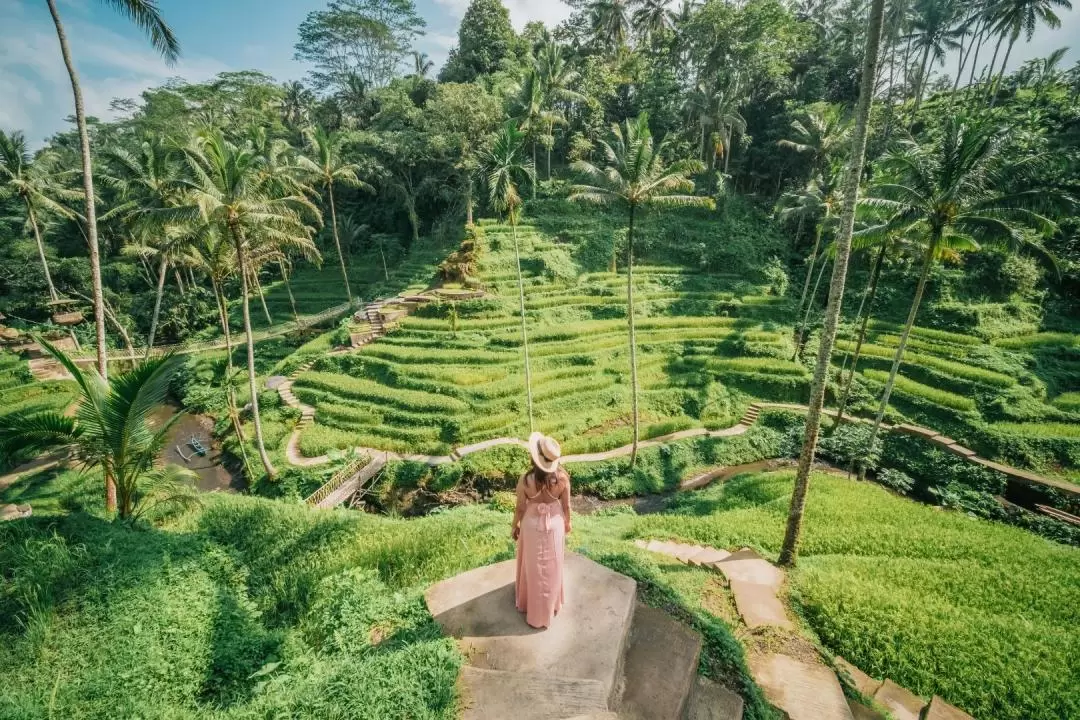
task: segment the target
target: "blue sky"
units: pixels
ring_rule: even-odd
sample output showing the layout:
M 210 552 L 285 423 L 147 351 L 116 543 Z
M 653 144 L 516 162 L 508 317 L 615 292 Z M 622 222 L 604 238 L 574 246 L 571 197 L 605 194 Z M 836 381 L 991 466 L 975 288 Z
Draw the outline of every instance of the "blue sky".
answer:
M 106 118 L 114 116 L 108 108 L 113 98 L 137 97 L 141 91 L 175 76 L 198 82 L 226 70 L 259 69 L 283 80 L 303 78 L 307 68 L 292 59 L 297 27 L 308 12 L 325 6 L 326 0 L 159 0 L 159 6 L 181 41 L 184 57 L 172 68 L 155 55 L 145 38 L 101 0 L 58 0 L 83 85 L 88 113 Z M 0 129 L 24 131 L 35 146 L 66 126 L 65 118 L 73 112 L 71 93 L 45 0 L 0 0 Z M 428 22 L 427 34 L 418 44 L 439 66 L 456 40 L 457 26 L 469 0 L 417 0 L 418 9 Z M 1016 48 L 1015 64 L 1062 46 L 1072 46 L 1069 63 L 1080 58 L 1080 2 L 1077 8 L 1063 17 L 1064 25 L 1059 31 L 1042 30 L 1032 44 Z M 554 24 L 568 15 L 569 9 L 559 0 L 503 0 L 517 29 L 532 19 Z

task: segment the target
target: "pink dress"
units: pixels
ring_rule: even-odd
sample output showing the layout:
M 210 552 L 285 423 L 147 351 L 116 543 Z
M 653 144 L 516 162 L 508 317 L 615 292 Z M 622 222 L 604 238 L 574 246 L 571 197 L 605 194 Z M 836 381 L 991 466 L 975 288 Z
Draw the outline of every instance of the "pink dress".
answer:
M 559 499 L 545 501 L 540 499 L 545 493 L 539 492 L 530 498 L 526 493 L 526 509 L 521 523 L 516 552 L 516 606 L 519 612 L 526 612 L 526 623 L 535 628 L 547 628 L 563 605 L 565 596 L 563 577 L 565 538 L 565 520 Z

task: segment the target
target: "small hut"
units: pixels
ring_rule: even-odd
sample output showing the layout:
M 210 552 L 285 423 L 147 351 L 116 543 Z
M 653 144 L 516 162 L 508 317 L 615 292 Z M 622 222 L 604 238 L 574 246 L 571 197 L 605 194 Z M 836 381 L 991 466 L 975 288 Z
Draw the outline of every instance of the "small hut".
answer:
M 79 309 L 73 306 L 77 305 L 79 301 L 66 298 L 60 298 L 49 302 L 48 301 L 47 306 L 53 309 L 52 319 L 54 323 L 63 327 L 71 327 L 82 323 L 85 319 L 83 312 Z

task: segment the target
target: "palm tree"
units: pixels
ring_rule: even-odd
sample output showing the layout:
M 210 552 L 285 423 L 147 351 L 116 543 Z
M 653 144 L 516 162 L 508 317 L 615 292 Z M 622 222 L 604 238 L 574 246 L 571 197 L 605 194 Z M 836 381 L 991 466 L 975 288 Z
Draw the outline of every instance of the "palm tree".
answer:
M 536 78 L 540 87 L 541 107 L 546 114 L 541 118 L 546 121 L 546 132 L 544 138 L 544 143 L 547 153 L 547 179 L 551 181 L 551 153 L 554 142 L 554 127 L 556 123 L 566 124 L 563 114 L 557 104 L 584 101 L 584 95 L 572 89 L 580 80 L 580 75 L 571 65 L 562 47 L 557 43 L 549 42 L 542 47 L 534 63 Z
M 668 9 L 666 0 L 641 0 L 639 7 L 632 15 L 632 25 L 638 36 L 644 43 L 656 35 L 672 28 L 674 20 L 671 13 Z
M 346 136 L 337 133 L 329 134 L 320 128 L 306 132 L 308 144 L 313 153 L 312 157 L 301 155 L 297 160 L 299 167 L 308 174 L 314 183 L 322 186 L 326 193 L 331 215 L 331 226 L 347 296 L 351 304 L 355 300 L 352 294 L 338 229 L 334 190 L 335 184 L 358 188 L 373 193 L 373 188 L 358 178 L 360 168 L 358 164 L 345 161 L 341 151 Z
M 282 88 L 283 94 L 281 102 L 281 111 L 285 124 L 294 128 L 298 126 L 307 119 L 309 111 L 315 100 L 315 95 L 299 81 L 293 81 L 283 84 Z
M 590 26 L 594 41 L 599 45 L 609 47 L 617 51 L 625 45 L 630 36 L 633 25 L 631 8 L 629 0 L 594 0 L 587 7 Z
M 426 53 L 413 51 L 412 56 L 414 63 L 414 76 L 421 79 L 426 78 L 429 73 L 433 70 L 435 64 Z
M 537 147 L 543 133 L 549 125 L 553 125 L 555 120 L 545 106 L 544 88 L 538 68 L 534 65 L 526 73 L 524 81 L 519 90 L 516 102 L 517 108 L 518 128 L 532 140 L 532 164 L 535 170 L 537 163 Z M 536 200 L 537 186 L 536 174 L 534 173 L 531 180 L 532 184 L 531 190 L 532 198 Z
M 1047 90 L 1064 79 L 1065 73 L 1058 68 L 1069 48 L 1059 48 L 1046 57 L 1031 61 L 1033 65 L 1033 77 L 1036 93 L 1036 104 L 1040 101 Z
M 807 262 L 807 270 L 796 316 L 803 318 L 795 331 L 795 354 L 792 359 L 801 356 L 804 345 L 806 328 L 817 293 L 817 285 L 822 279 L 825 265 L 821 267 L 814 288 L 810 293 L 811 281 L 819 255 L 825 230 L 833 221 L 835 211 L 841 207 L 841 165 L 834 163 L 812 179 L 802 193 L 788 193 L 781 198 L 782 209 L 779 216 L 783 219 L 799 218 L 800 224 L 809 218 L 814 223 L 815 241 Z
M 283 194 L 280 187 L 268 181 L 259 154 L 248 144 L 240 147 L 226 140 L 218 130 L 200 136 L 186 154 L 193 177 L 188 192 L 193 207 L 180 209 L 190 217 L 193 211 L 215 233 L 232 245 L 235 253 L 235 268 L 241 282 L 241 304 L 247 348 L 247 367 L 257 450 L 267 474 L 273 479 L 277 473 L 265 449 L 259 411 L 254 356 L 254 346 L 249 307 L 249 265 L 258 265 L 251 262 L 269 247 L 279 250 L 289 248 L 308 253 L 314 251 L 313 230 L 304 222 L 307 216 L 318 222 L 320 214 L 303 193 Z
M 52 183 L 53 179 L 46 170 L 49 158 L 40 158 L 36 161 L 32 160 L 23 133 L 18 131 L 8 134 L 0 129 L 0 201 L 17 196 L 26 209 L 27 219 L 33 233 L 50 299 L 54 301 L 59 299 L 49 268 L 38 218 L 38 208 L 46 208 L 69 219 L 75 215 L 52 197 L 70 200 L 79 195 Z
M 991 84 L 991 95 L 990 108 L 996 104 L 996 91 L 1006 71 L 1012 51 L 1022 33 L 1029 43 L 1040 23 L 1051 29 L 1058 29 L 1061 25 L 1060 17 L 1053 11 L 1057 8 L 1072 10 L 1071 0 L 1001 0 L 993 6 L 995 22 L 993 28 L 999 35 L 999 44 L 1007 35 L 1008 39 L 1007 50 L 996 81 Z
M 74 418 L 55 411 L 11 413 L 0 418 L 0 451 L 9 452 L 17 449 L 39 451 L 72 446 L 78 459 L 88 467 L 101 467 L 107 487 L 115 487 L 119 502 L 117 508 L 121 519 L 134 520 L 157 507 L 187 508 L 198 503 L 197 498 L 184 483 L 194 477 L 190 470 L 174 465 L 156 467 L 158 456 L 176 417 L 157 425 L 150 416 L 164 403 L 171 378 L 177 366 L 172 356 L 146 360 L 109 382 L 93 370 L 85 371 L 59 350 L 42 339 L 41 345 L 56 358 L 73 377 L 79 389 L 79 404 Z
M 535 166 L 522 155 L 526 135 L 512 121 L 508 121 L 498 135 L 492 148 L 484 153 L 482 163 L 486 173 L 491 201 L 497 209 L 507 214 L 512 228 L 517 275 L 528 416 L 530 433 L 534 428 L 533 401 L 531 387 L 531 373 L 525 309 L 525 301 L 519 242 L 517 232 L 517 219 L 523 202 L 518 189 L 521 182 L 528 180 L 535 182 Z
M 133 234 L 145 240 L 131 247 L 131 251 L 145 258 L 152 257 L 158 259 L 158 266 L 155 302 L 146 348 L 147 356 L 153 348 L 159 319 L 166 275 L 171 262 L 184 252 L 184 246 L 191 236 L 189 227 L 164 223 L 162 212 L 177 206 L 181 200 L 182 188 L 180 182 L 182 167 L 179 154 L 159 138 L 144 140 L 134 154 L 121 146 L 111 148 L 105 153 L 110 170 L 105 181 L 116 187 L 122 203 L 105 215 L 119 214 L 130 223 Z
M 706 142 L 708 129 L 712 120 L 711 109 L 714 103 L 714 91 L 712 87 L 703 82 L 698 82 L 687 94 L 682 106 L 682 110 L 688 121 L 698 123 L 699 135 L 699 157 L 704 163 L 708 159 L 706 153 Z
M 924 148 L 910 141 L 882 160 L 883 179 L 872 187 L 865 202 L 890 214 L 887 228 L 921 240 L 924 249 L 919 280 L 876 415 L 869 447 L 875 443 L 935 259 L 947 248 L 959 250 L 977 249 L 980 243 L 1004 244 L 1015 250 L 1027 248 L 1047 255 L 1040 245 L 1033 243 L 1025 230 L 1034 230 L 1044 235 L 1057 232 L 1057 225 L 1046 213 L 1067 211 L 1073 206 L 1072 198 L 1053 188 L 1038 188 L 1038 173 L 1051 166 L 1047 155 L 1033 155 L 1014 160 L 1007 156 L 1012 138 L 1006 130 L 958 116 L 947 121 L 944 134 L 933 146 Z M 865 464 L 860 464 L 860 476 L 865 474 Z
M 103 378 L 107 378 L 107 363 L 104 298 L 102 285 L 92 167 L 91 150 L 82 94 L 66 33 L 54 0 L 46 0 L 56 29 L 62 55 L 73 90 L 76 120 L 79 136 L 84 189 L 86 234 L 89 247 L 97 340 L 96 345 L 98 371 Z M 171 64 L 179 56 L 179 43 L 159 12 L 155 0 L 108 0 L 109 4 L 143 30 L 149 37 L 154 48 Z
M 872 315 L 877 292 L 878 284 L 885 261 L 896 240 L 896 236 L 889 233 L 869 233 L 865 231 L 853 239 L 852 250 L 877 250 L 866 289 L 863 294 L 855 319 L 859 322 L 856 345 L 850 358 L 851 368 L 846 381 L 843 378 L 844 366 L 840 373 L 842 391 L 833 425 L 834 429 L 841 426 L 850 396 L 850 392 L 864 342 L 869 321 Z
M 797 118 L 790 123 L 792 138 L 779 140 L 778 145 L 800 154 L 808 156 L 812 175 L 823 170 L 836 158 L 850 147 L 851 125 L 850 121 L 844 117 L 843 108 L 839 104 L 817 103 L 806 108 L 801 119 Z
M 879 52 L 884 16 L 884 0 L 872 0 L 868 21 L 860 83 L 860 92 L 855 114 L 855 125 L 844 193 L 844 206 L 836 244 L 836 257 L 833 268 L 829 297 L 809 399 L 803 446 L 798 465 L 784 540 L 779 559 L 780 563 L 789 566 L 795 564 L 812 467 L 817 447 L 829 368 L 842 304 L 860 184 L 865 160 L 870 113 L 876 84 Z
M 717 156 L 722 152 L 724 157 L 723 172 L 725 176 L 729 174 L 729 166 L 733 148 L 734 133 L 745 134 L 747 127 L 746 121 L 738 110 L 743 104 L 742 98 L 738 94 L 738 83 L 732 83 L 727 87 L 715 93 L 710 110 L 710 122 L 717 129 L 718 138 L 714 150 L 710 157 L 710 168 Z
M 603 169 L 584 161 L 575 162 L 573 168 L 588 183 L 573 186 L 569 200 L 625 207 L 628 213 L 627 246 L 627 303 L 632 399 L 633 440 L 631 466 L 635 465 L 639 441 L 639 419 L 637 363 L 633 289 L 633 252 L 636 214 L 640 208 L 684 206 L 715 208 L 713 198 L 692 195 L 695 185 L 692 176 L 704 169 L 698 160 L 680 160 L 667 164 L 665 157 L 668 147 L 666 140 L 655 145 L 648 123 L 648 113 L 643 113 L 636 118 L 626 120 L 622 127 L 613 125 L 611 141 L 600 141 L 608 165 Z
M 914 50 L 922 52 L 917 83 L 915 101 L 912 117 L 917 116 L 924 98 L 928 77 L 933 64 L 940 64 L 948 53 L 959 48 L 959 44 L 954 38 L 961 32 L 956 29 L 957 15 L 961 8 L 955 0 L 918 0 L 914 3 L 911 31 Z
M 262 162 L 264 180 L 272 186 L 275 192 L 285 195 L 313 192 L 312 188 L 302 182 L 300 178 L 307 173 L 295 163 L 295 150 L 287 141 L 280 139 L 270 139 L 264 127 L 257 127 L 250 128 L 248 135 L 253 148 L 260 157 Z M 290 259 L 286 253 L 280 251 L 276 259 L 288 296 L 294 320 L 299 327 L 300 320 L 289 277 Z M 262 290 L 259 286 L 260 297 L 269 325 L 273 324 L 262 295 Z M 309 258 L 321 265 L 321 257 L 316 253 Z M 254 277 L 257 284 L 257 273 Z

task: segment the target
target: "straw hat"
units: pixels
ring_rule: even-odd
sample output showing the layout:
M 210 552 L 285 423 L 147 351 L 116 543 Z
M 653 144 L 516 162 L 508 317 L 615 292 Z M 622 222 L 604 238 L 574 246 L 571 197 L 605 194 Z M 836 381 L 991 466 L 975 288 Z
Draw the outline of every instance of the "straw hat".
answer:
M 548 473 L 555 472 L 559 466 L 561 455 L 561 447 L 557 441 L 538 432 L 533 432 L 528 441 L 528 449 L 533 463 L 540 469 Z

